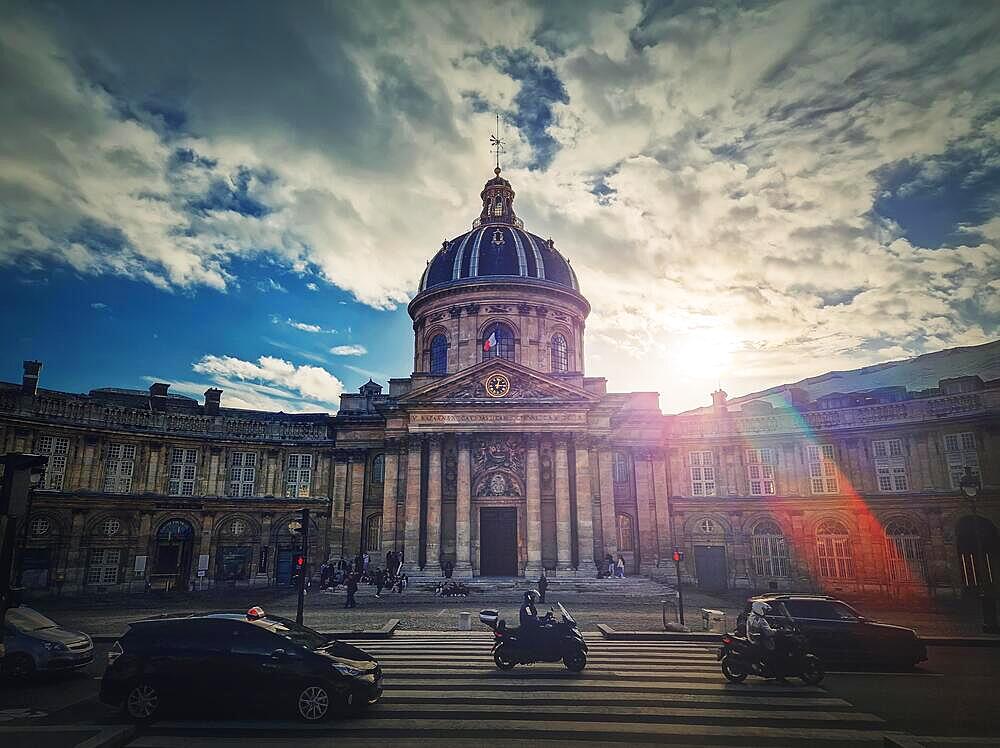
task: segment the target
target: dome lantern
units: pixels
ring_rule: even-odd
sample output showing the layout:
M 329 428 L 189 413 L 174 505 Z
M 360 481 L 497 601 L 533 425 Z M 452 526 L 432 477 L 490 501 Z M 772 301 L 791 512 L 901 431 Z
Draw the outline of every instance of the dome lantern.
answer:
M 487 181 L 480 196 L 483 203 L 482 211 L 473 228 L 484 225 L 493 224 L 513 225 L 523 228 L 523 224 L 516 216 L 513 209 L 513 201 L 516 194 L 508 181 L 500 176 L 501 170 L 499 166 L 494 169 L 495 177 Z

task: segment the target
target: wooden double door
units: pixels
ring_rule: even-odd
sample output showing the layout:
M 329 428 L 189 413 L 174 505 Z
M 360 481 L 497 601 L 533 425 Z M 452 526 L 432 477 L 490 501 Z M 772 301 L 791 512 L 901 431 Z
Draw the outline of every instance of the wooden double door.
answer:
M 514 577 L 518 574 L 517 555 L 517 512 L 515 508 L 499 507 L 482 507 L 480 511 L 480 576 Z

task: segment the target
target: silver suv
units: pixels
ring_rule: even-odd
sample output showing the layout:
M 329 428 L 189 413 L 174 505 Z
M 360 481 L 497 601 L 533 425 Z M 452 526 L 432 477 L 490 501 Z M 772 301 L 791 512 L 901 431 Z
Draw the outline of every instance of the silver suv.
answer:
M 15 677 L 27 677 L 37 672 L 51 672 L 78 669 L 94 661 L 94 648 L 91 638 L 83 633 L 63 628 L 47 617 L 28 607 L 21 606 L 6 610 L 3 634 L 5 654 L 0 663 L 5 674 Z

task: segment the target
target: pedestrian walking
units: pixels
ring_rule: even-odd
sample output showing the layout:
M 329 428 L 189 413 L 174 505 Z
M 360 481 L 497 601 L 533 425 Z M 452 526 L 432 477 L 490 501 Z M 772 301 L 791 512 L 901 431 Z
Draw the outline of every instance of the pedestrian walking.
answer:
M 394 559 L 395 561 L 395 552 L 392 548 L 386 553 L 385 564 L 385 569 L 387 574 L 393 574 L 395 567 Z
M 380 598 L 382 590 L 385 585 L 386 579 L 386 573 L 381 569 L 376 569 L 374 573 L 376 592 L 375 598 Z
M 399 576 L 401 572 L 404 561 L 404 552 L 401 548 L 396 554 L 395 559 L 396 565 L 393 570 L 394 576 Z
M 347 598 L 345 608 L 355 608 L 356 604 L 355 595 L 358 588 L 357 577 L 354 573 L 347 577 Z
M 625 578 L 625 561 L 622 555 L 619 555 L 616 567 L 616 576 L 619 578 Z
M 610 578 L 614 576 L 615 570 L 615 565 L 614 560 L 610 553 L 608 553 L 605 558 L 606 562 L 607 577 Z
M 541 604 L 546 602 L 546 592 L 548 585 L 548 580 L 544 568 L 543 568 L 537 584 Z
M 364 573 L 368 573 L 369 569 L 370 561 L 370 556 L 367 551 L 362 555 L 362 568 Z
M 454 567 L 450 559 L 446 560 L 443 566 L 443 573 L 445 578 L 450 579 L 452 576 Z

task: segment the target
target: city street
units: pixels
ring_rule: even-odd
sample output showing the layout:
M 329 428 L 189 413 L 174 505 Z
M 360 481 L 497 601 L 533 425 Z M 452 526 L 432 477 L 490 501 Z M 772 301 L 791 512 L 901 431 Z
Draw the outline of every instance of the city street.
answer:
M 1000 650 L 989 648 L 932 648 L 930 662 L 913 673 L 832 673 L 820 689 L 750 679 L 743 685 L 726 684 L 719 671 L 713 647 L 675 643 L 610 642 L 588 634 L 591 650 L 586 671 L 575 677 L 559 665 L 521 666 L 508 674 L 497 671 L 489 656 L 490 636 L 477 632 L 398 632 L 391 640 L 358 643 L 381 661 L 387 678 L 384 699 L 365 716 L 308 726 L 279 715 L 214 715 L 210 707 L 188 719 L 172 718 L 135 730 L 95 699 L 107 646 L 99 646 L 97 662 L 84 672 L 23 685 L 4 682 L 0 695 L 0 742 L 13 746 L 73 746 L 95 736 L 128 738 L 126 744 L 135 747 L 261 744 L 329 745 L 333 740 L 360 745 L 523 743 L 550 741 L 692 745 L 881 745 L 885 734 L 907 733 L 923 745 L 938 745 L 929 736 L 948 737 L 942 746 L 994 744 L 992 719 L 1000 706 L 991 675 L 1000 667 Z M 251 688 L 253 684 L 239 683 L 233 688 Z

